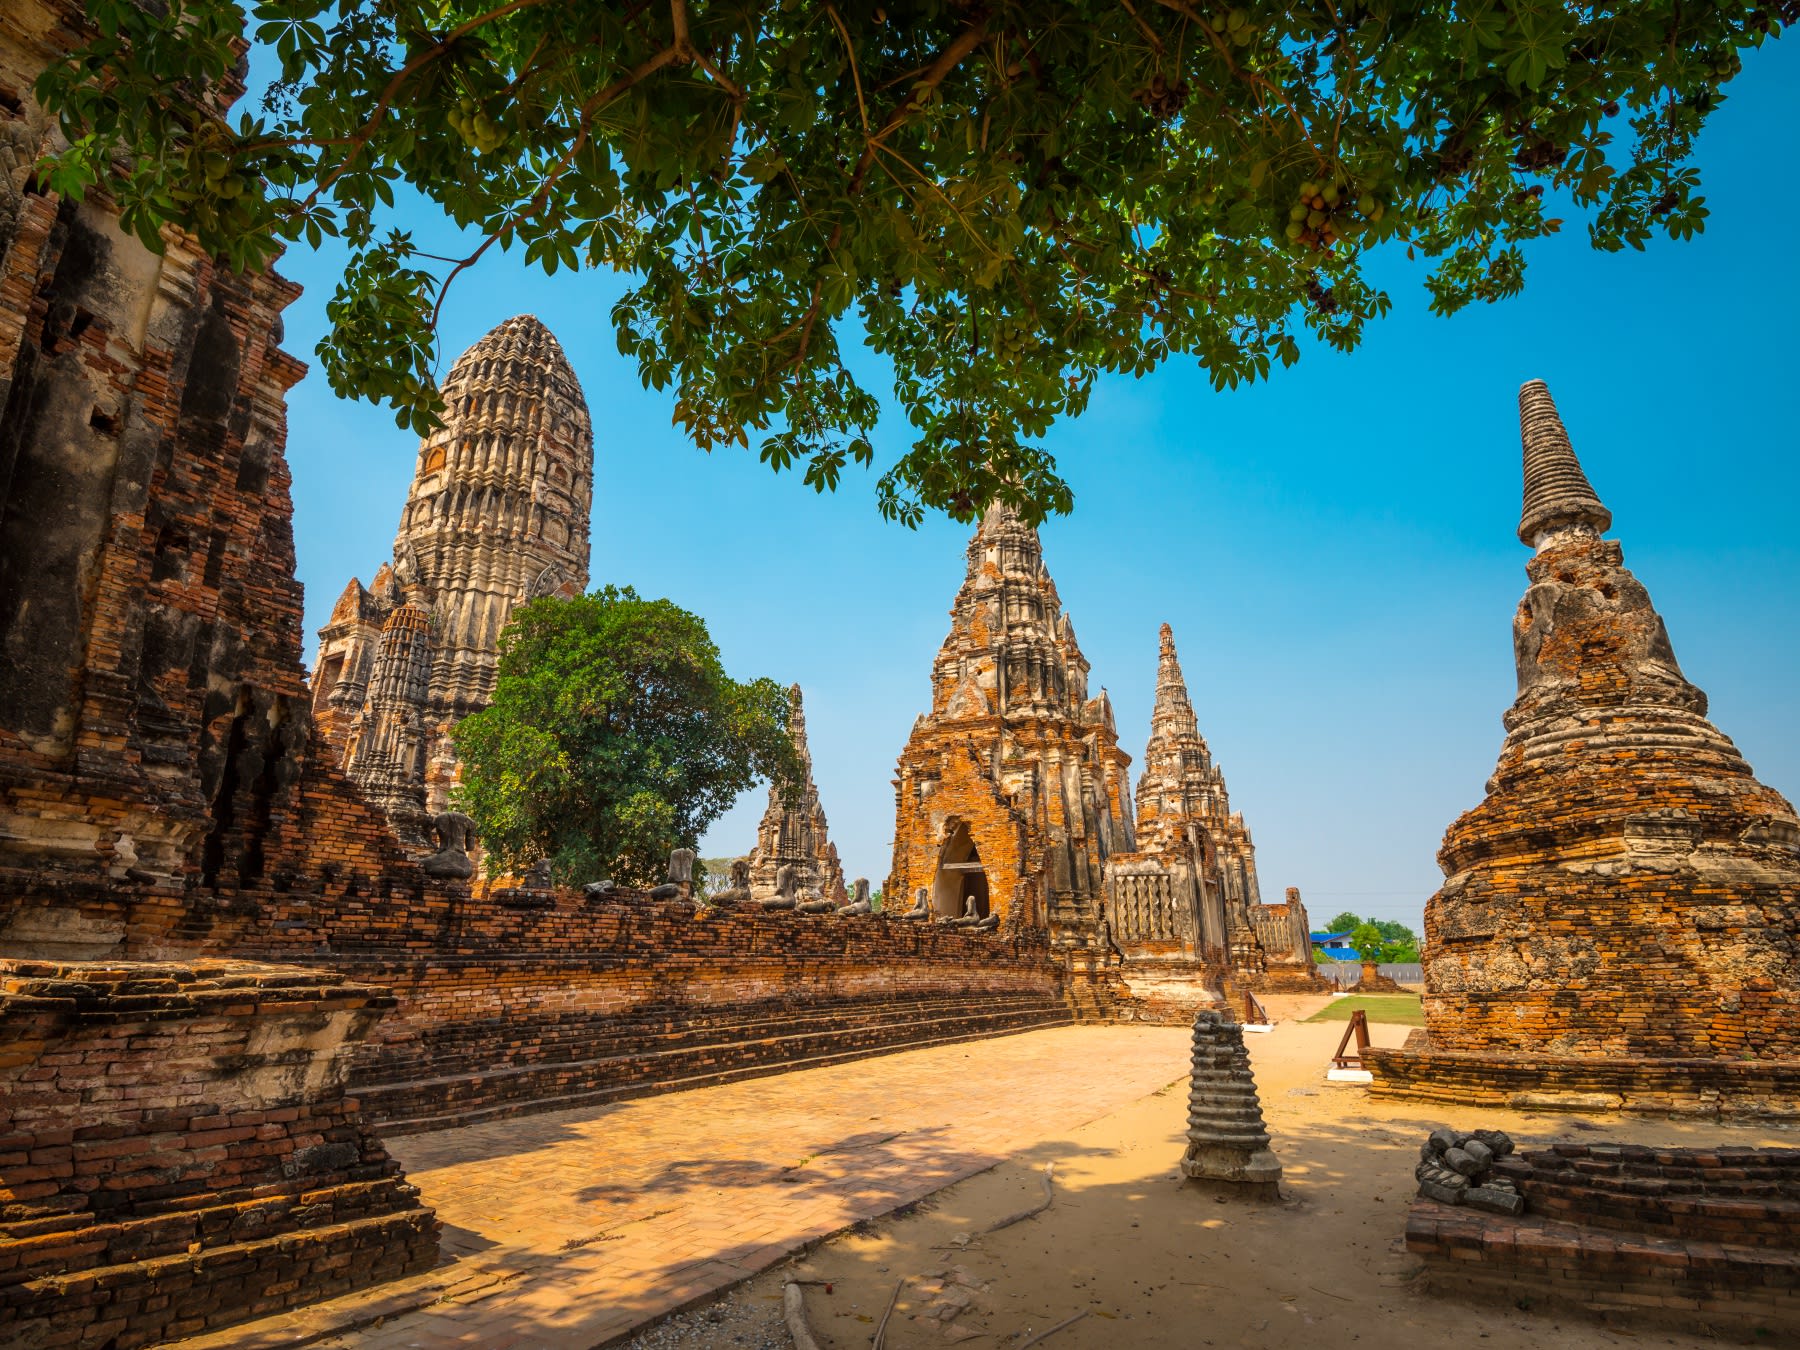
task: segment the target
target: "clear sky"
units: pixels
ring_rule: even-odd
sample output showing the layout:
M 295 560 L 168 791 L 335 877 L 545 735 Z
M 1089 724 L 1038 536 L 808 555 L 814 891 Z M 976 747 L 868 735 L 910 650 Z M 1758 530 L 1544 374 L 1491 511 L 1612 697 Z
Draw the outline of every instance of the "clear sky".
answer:
M 1054 429 L 1049 441 L 1076 492 L 1075 511 L 1041 530 L 1047 561 L 1092 668 L 1091 683 L 1111 691 L 1123 747 L 1141 761 L 1153 693 L 1159 623 L 1172 624 L 1202 730 L 1253 833 L 1265 899 L 1299 885 L 1317 924 L 1346 908 L 1415 925 L 1440 878 L 1434 853 L 1449 822 L 1480 799 L 1514 690 L 1510 629 L 1528 554 L 1513 536 L 1519 510 L 1518 384 L 1546 378 L 1633 569 L 1651 590 L 1684 668 L 1765 782 L 1800 797 L 1800 455 L 1794 164 L 1800 163 L 1800 39 L 1752 52 L 1701 144 L 1711 221 L 1700 241 L 1616 256 L 1592 252 L 1580 224 L 1533 249 L 1525 296 L 1442 320 L 1428 314 L 1417 270 L 1398 254 L 1381 262 L 1396 308 L 1349 357 L 1314 348 L 1271 383 L 1218 395 L 1191 365 L 1102 382 L 1085 417 Z M 802 683 L 819 792 L 848 874 L 881 883 L 890 863 L 896 758 L 929 698 L 929 673 L 962 572 L 967 529 L 937 518 L 913 533 L 878 518 L 872 473 L 852 472 L 835 496 L 823 496 L 741 452 L 702 455 L 670 425 L 671 396 L 648 391 L 616 349 L 607 316 L 620 281 L 602 272 L 547 278 L 496 252 L 454 289 L 443 328 L 445 362 L 513 313 L 533 312 L 559 336 L 587 393 L 597 434 L 591 578 L 670 598 L 704 617 L 733 675 Z M 338 401 L 315 375 L 291 393 L 289 446 L 309 641 L 351 574 L 366 580 L 389 555 L 417 444 L 381 408 Z M 280 269 L 307 289 L 286 314 L 287 349 L 309 360 L 342 257 L 294 251 Z M 702 841 L 709 857 L 747 852 L 767 794 L 755 788 Z M 452 251 L 450 232 L 423 210 L 412 224 L 424 247 Z M 885 468 L 906 446 L 904 420 L 890 417 L 876 443 Z

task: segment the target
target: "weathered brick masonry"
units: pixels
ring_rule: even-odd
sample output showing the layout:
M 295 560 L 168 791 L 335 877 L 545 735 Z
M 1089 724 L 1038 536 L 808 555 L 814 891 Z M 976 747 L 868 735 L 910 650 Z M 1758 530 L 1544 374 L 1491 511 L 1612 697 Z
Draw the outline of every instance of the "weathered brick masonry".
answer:
M 1508 734 L 1484 801 L 1451 826 L 1438 857 L 1448 880 L 1426 906 L 1425 1027 L 1404 1046 L 1365 1055 L 1379 1093 L 1456 1093 L 1469 1100 L 1530 1096 L 1537 1105 L 1792 1115 L 1800 1073 L 1800 821 L 1783 796 L 1757 781 L 1732 742 L 1706 719 L 1706 695 L 1685 679 L 1645 587 L 1623 566 L 1620 546 L 1602 537 L 1612 520 L 1580 469 L 1546 388 L 1534 381 L 1521 392 L 1526 501 L 1519 537 L 1536 551 L 1527 569 L 1532 582 L 1513 622 L 1520 694 L 1505 719 Z
M 350 1049 L 393 1001 L 385 992 L 332 975 L 240 962 L 89 964 L 16 961 L 0 974 L 0 1343 L 20 1347 L 144 1345 L 428 1268 L 437 1256 L 437 1224 L 344 1093 Z
M 1043 940 L 965 933 L 894 922 L 878 916 L 802 918 L 757 912 L 695 913 L 679 906 L 569 903 L 569 911 L 529 917 L 573 936 L 525 954 L 501 942 L 411 960 L 347 955 L 330 957 L 333 966 L 394 990 L 401 1006 L 358 1052 L 354 1088 L 371 1114 L 407 1130 L 568 1106 L 699 1082 L 1070 1021 L 1060 981 Z
M 1160 631 L 1158 681 L 1143 769 L 1137 785 L 1135 842 L 1132 850 L 1115 853 L 1105 864 L 1106 912 L 1110 939 L 1124 957 L 1120 974 L 1130 997 L 1119 1005 L 1122 1013 L 1139 1019 L 1188 1023 L 1199 1009 L 1226 1007 L 1243 1013 L 1245 990 L 1313 991 L 1322 986 L 1312 962 L 1309 927 L 1298 889 L 1290 889 L 1285 905 L 1262 904 L 1252 841 L 1242 813 L 1232 811 L 1226 782 L 1199 730 L 1169 624 Z
M 159 966 L 154 959 L 226 951 L 285 895 L 311 893 L 321 904 L 355 890 L 402 903 L 423 895 L 423 879 L 347 782 L 326 769 L 311 727 L 299 656 L 301 591 L 294 577 L 283 396 L 304 368 L 280 350 L 280 311 L 298 292 L 274 273 L 226 274 L 173 231 L 160 258 L 123 233 L 103 197 L 78 206 L 42 190 L 33 166 L 57 133 L 29 96 L 35 75 L 80 39 L 81 6 L 45 0 L 0 9 L 0 1060 L 6 1075 L 0 1163 L 0 1343 L 128 1347 L 381 1280 L 434 1259 L 436 1230 L 342 1093 L 348 1050 L 392 1003 L 385 993 L 316 974 Z
M 1526 1202 L 1524 1215 L 1496 1215 L 1420 1198 L 1410 1208 L 1406 1238 L 1408 1250 L 1425 1259 L 1425 1284 L 1433 1293 L 1490 1298 L 1532 1307 L 1571 1308 L 1608 1315 L 1646 1314 L 1711 1330 L 1774 1336 L 1800 1334 L 1800 1149 L 1665 1149 L 1636 1146 L 1562 1144 L 1495 1160 L 1494 1172 L 1513 1181 Z
M 1202 739 L 1166 624 L 1163 629 L 1157 700 L 1135 824 L 1127 768 L 1107 692 L 1089 695 L 1089 667 L 1049 572 L 1038 535 L 1010 507 L 990 507 L 968 545 L 966 574 L 951 611 L 951 627 L 933 663 L 931 709 L 917 720 L 897 765 L 895 851 L 885 890 L 887 908 L 927 921 L 989 915 L 1007 934 L 1042 934 L 1070 975 L 1072 998 L 1090 1014 L 1187 1022 L 1199 1008 L 1242 1008 L 1238 994 L 1247 987 L 1314 987 L 1303 906 L 1262 906 L 1250 836 Z

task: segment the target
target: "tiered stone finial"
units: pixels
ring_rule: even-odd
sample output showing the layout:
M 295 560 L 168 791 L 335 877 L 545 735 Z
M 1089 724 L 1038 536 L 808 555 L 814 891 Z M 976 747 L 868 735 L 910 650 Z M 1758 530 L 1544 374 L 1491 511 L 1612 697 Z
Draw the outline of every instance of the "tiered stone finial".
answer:
M 1194 1019 L 1187 1145 L 1180 1167 L 1187 1178 L 1212 1190 L 1269 1200 L 1278 1200 L 1281 1165 L 1272 1150 L 1240 1026 L 1216 1011 L 1201 1011 Z
M 442 386 L 446 418 L 420 445 L 414 481 L 401 515 L 391 568 L 385 563 L 367 589 L 352 579 L 323 629 L 314 689 L 314 713 L 322 730 L 343 756 L 345 769 L 368 791 L 392 795 L 392 786 L 372 787 L 377 771 L 349 730 L 359 719 L 368 722 L 381 661 L 379 636 L 387 617 L 403 600 L 430 615 L 428 678 L 408 713 L 421 745 L 406 798 L 423 793 L 426 812 L 442 812 L 459 771 L 449 733 L 458 720 L 488 703 L 496 677 L 498 637 L 516 605 L 545 595 L 575 595 L 586 588 L 593 459 L 592 434 L 586 400 L 558 342 L 536 318 L 522 314 L 497 326 L 456 360 Z M 389 814 L 405 841 L 424 845 L 424 813 L 401 820 Z
M 1590 485 L 1574 452 L 1547 385 L 1541 380 L 1530 380 L 1520 387 L 1519 402 L 1524 464 L 1524 492 L 1519 537 L 1527 546 L 1535 547 L 1542 538 L 1573 525 L 1585 525 L 1600 534 L 1611 527 L 1612 517 Z
M 835 909 L 847 903 L 843 870 L 835 845 L 830 843 L 826 818 L 814 780 L 800 685 L 796 683 L 789 688 L 789 732 L 804 775 L 798 794 L 789 794 L 773 782 L 750 861 L 750 884 L 753 896 L 760 901 L 781 895 L 778 882 L 781 867 L 792 866 L 798 908 L 817 903 Z
M 1533 1057 L 1591 1057 L 1608 1063 L 1606 1092 L 1631 1083 L 1635 1059 L 1800 1060 L 1800 821 L 1783 796 L 1757 781 L 1733 743 L 1706 718 L 1706 697 L 1682 675 L 1663 623 L 1643 585 L 1623 566 L 1621 545 L 1598 534 L 1606 520 L 1541 385 L 1533 383 L 1522 400 L 1526 509 L 1520 537 L 1537 549 L 1527 566 L 1530 585 L 1513 621 L 1519 695 L 1505 717 L 1507 735 L 1484 801 L 1451 825 L 1438 858 L 1448 880 L 1426 907 L 1426 1049 Z M 1420 1069 L 1455 1090 L 1457 1065 L 1434 1060 Z M 1525 1071 L 1536 1084 L 1548 1073 L 1540 1063 Z M 1376 1058 L 1417 1060 L 1396 1050 Z
M 965 577 L 951 611 L 951 626 L 932 667 L 931 711 L 916 722 L 898 765 L 894 864 L 883 891 L 897 906 L 924 891 L 926 902 L 896 916 L 981 921 L 994 916 L 1008 928 L 1049 932 L 1054 944 L 1098 965 L 1108 959 L 1099 924 L 1102 867 L 1107 854 L 1132 846 L 1127 756 L 1120 749 L 1105 691 L 1088 697 L 1089 668 L 1044 562 L 1038 533 L 1011 508 L 998 503 L 988 509 L 967 548 Z

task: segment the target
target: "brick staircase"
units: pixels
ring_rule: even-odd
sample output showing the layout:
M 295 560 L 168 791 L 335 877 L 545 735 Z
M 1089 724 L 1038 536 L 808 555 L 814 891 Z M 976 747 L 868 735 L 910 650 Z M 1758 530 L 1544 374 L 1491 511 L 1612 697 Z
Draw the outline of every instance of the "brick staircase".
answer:
M 371 1048 L 354 1072 L 352 1089 L 366 1116 L 390 1136 L 448 1128 L 530 1113 L 595 1105 L 612 1100 L 851 1060 L 880 1054 L 1070 1024 L 1075 1020 L 1067 1001 L 1049 993 L 847 999 L 801 1007 L 760 1004 L 708 1009 L 663 1005 L 620 1016 L 574 1014 L 520 1022 L 489 1018 L 436 1028 L 419 1039 Z

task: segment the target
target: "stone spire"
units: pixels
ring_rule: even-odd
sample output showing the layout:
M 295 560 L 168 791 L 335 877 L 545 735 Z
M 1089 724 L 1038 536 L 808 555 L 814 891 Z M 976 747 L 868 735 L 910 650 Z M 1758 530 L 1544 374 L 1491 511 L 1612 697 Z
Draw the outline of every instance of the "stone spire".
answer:
M 1165 623 L 1160 630 L 1159 671 L 1150 735 L 1136 792 L 1138 849 L 1148 853 L 1175 853 L 1192 850 L 1205 857 L 1195 859 L 1217 886 L 1223 903 L 1242 905 L 1259 903 L 1253 842 L 1240 814 L 1231 811 L 1225 780 L 1199 730 L 1170 627 Z
M 1039 534 L 1009 506 L 990 506 L 967 546 L 965 577 L 953 604 L 950 630 L 933 662 L 931 711 L 917 721 L 899 763 L 894 867 L 884 891 L 897 913 L 924 893 L 927 912 L 942 919 L 962 914 L 971 900 L 977 913 L 1023 930 L 1049 931 L 1054 943 L 1099 949 L 1098 909 L 1105 857 L 1132 846 L 1127 755 L 1120 751 L 1107 696 L 1088 694 L 1089 667 L 1045 564 Z
M 496 327 L 458 358 L 443 382 L 444 422 L 420 443 L 414 481 L 400 516 L 392 565 L 383 564 L 370 588 L 352 580 L 323 630 L 314 693 L 314 716 L 365 791 L 394 795 L 391 783 L 376 789 L 370 741 L 349 728 L 370 722 L 385 649 L 384 625 L 401 602 L 429 615 L 425 676 L 409 716 L 420 750 L 408 759 L 429 813 L 443 812 L 459 770 L 449 732 L 462 717 L 487 705 L 495 682 L 499 635 L 517 604 L 543 596 L 578 594 L 586 588 L 593 462 L 591 422 L 578 381 L 557 341 L 535 317 L 518 315 Z M 402 837 L 416 846 L 430 842 L 419 830 L 401 829 Z M 382 768 L 385 785 L 396 769 Z
M 1590 485 L 1575 454 L 1546 383 L 1539 379 L 1521 385 L 1519 401 L 1524 473 L 1524 497 L 1518 537 L 1532 548 L 1545 536 L 1573 525 L 1586 525 L 1601 534 L 1611 527 L 1612 517 Z
M 1513 621 L 1519 695 L 1505 717 L 1507 735 L 1483 802 L 1451 825 L 1438 858 L 1448 880 L 1426 908 L 1426 1027 L 1432 1048 L 1551 1055 L 1800 1058 L 1800 822 L 1784 797 L 1758 782 L 1732 742 L 1706 718 L 1706 696 L 1685 678 L 1646 588 L 1623 566 L 1621 546 L 1598 533 L 1610 519 L 1581 472 L 1541 384 L 1524 388 L 1525 510 L 1520 537 L 1537 549 L 1527 566 L 1530 585 Z
M 933 667 L 933 714 L 958 716 L 1031 716 L 1078 707 L 1087 700 L 1087 664 L 1046 567 L 1038 534 L 1010 507 L 998 502 L 988 509 L 968 547 L 966 576 L 951 612 L 952 626 Z
M 382 628 L 365 705 L 350 726 L 344 765 L 372 803 L 384 809 L 402 838 L 414 843 L 422 840 L 426 824 L 423 709 L 425 705 L 431 657 L 431 619 L 424 609 L 410 601 L 400 603 L 388 616 Z
M 431 698 L 434 714 L 455 720 L 486 705 L 494 685 L 498 637 L 516 604 L 541 596 L 579 594 L 587 588 L 593 460 L 592 431 L 584 396 L 559 343 L 537 318 L 524 314 L 501 323 L 461 355 L 443 382 L 446 421 L 422 442 L 414 481 L 393 546 L 396 578 L 404 589 L 421 593 L 438 617 L 438 639 L 433 659 Z
M 789 686 L 789 730 L 802 770 L 802 786 L 797 796 L 788 797 L 775 783 L 770 785 L 768 801 L 750 860 L 750 883 L 752 898 L 761 901 L 779 894 L 779 873 L 784 866 L 793 866 L 795 888 L 802 901 L 818 899 L 842 906 L 847 900 L 843 871 L 835 845 L 829 842 L 826 819 L 814 780 L 800 685 Z

